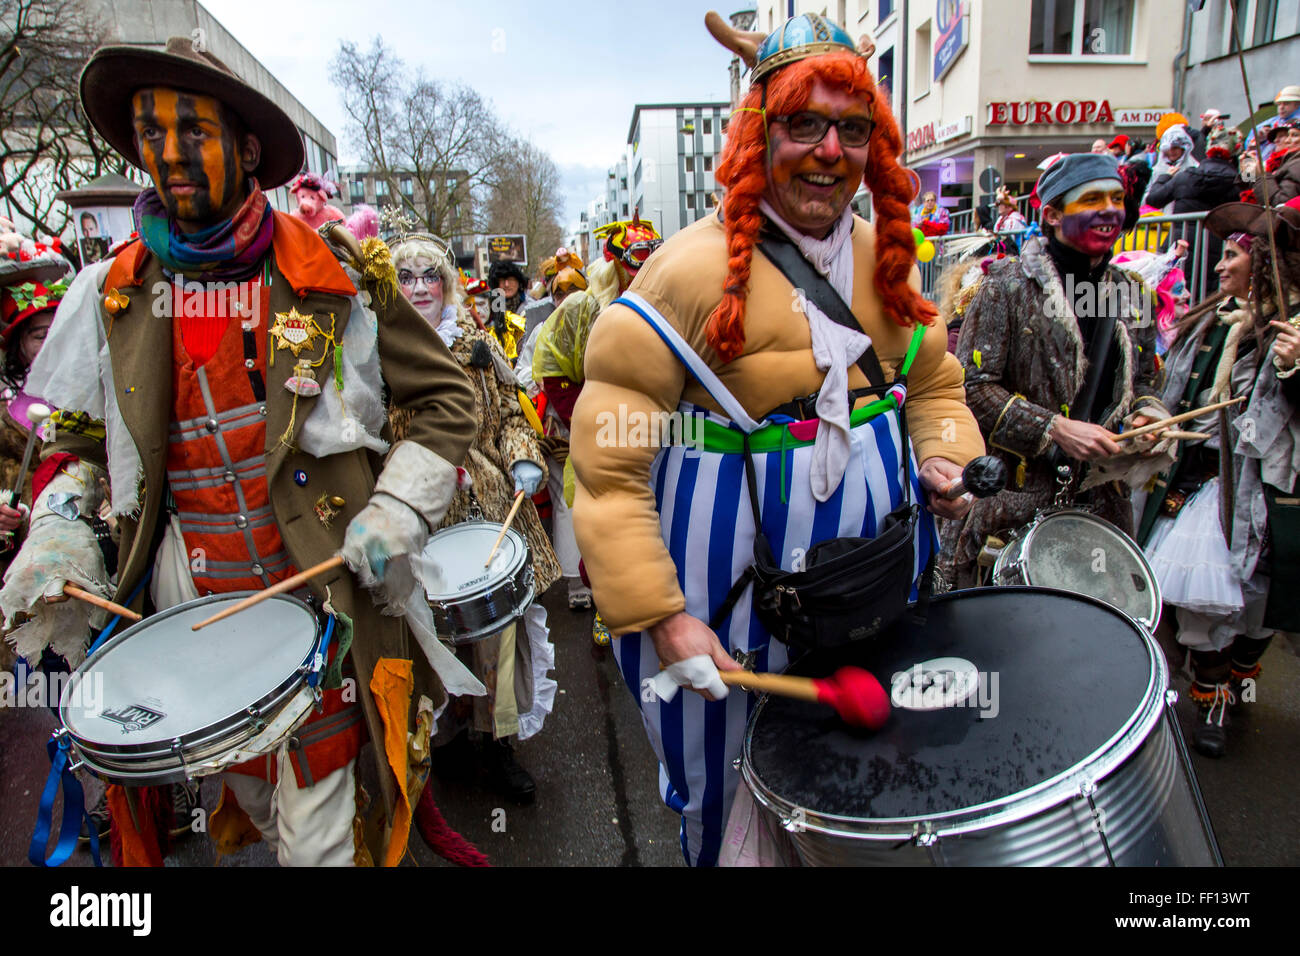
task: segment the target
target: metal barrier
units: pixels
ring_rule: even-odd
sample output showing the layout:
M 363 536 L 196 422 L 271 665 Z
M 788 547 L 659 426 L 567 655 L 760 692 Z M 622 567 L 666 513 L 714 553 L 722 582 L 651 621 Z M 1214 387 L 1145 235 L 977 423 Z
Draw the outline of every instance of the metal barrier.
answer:
M 1139 250 L 1162 253 L 1168 250 L 1172 242 L 1180 238 L 1188 240 L 1189 248 L 1183 267 L 1193 305 L 1205 298 L 1208 291 L 1217 286 L 1212 272 L 1221 250 L 1221 241 L 1206 232 L 1203 223 L 1206 213 L 1194 213 L 1141 217 L 1133 229 L 1123 234 L 1115 245 L 1115 252 Z M 936 285 L 942 272 L 961 258 L 962 241 L 976 237 L 1009 239 L 1018 244 L 1024 230 L 997 232 L 970 232 L 952 233 L 930 239 L 936 248 L 936 256 L 928 263 L 917 262 L 921 275 L 923 296 L 932 301 L 937 301 Z M 970 261 L 973 265 L 979 260 L 972 257 Z

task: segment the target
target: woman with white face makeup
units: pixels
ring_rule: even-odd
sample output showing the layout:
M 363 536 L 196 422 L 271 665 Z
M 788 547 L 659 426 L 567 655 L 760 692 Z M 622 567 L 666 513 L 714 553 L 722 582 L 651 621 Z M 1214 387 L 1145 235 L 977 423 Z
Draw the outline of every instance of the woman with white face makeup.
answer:
M 544 482 L 544 462 L 536 434 L 523 412 L 519 385 L 496 337 L 478 326 L 465 308 L 463 289 L 448 246 L 435 236 L 410 236 L 393 244 L 392 253 L 400 289 L 419 313 L 437 330 L 475 388 L 477 433 L 462 467 L 469 475 L 469 486 L 457 491 L 439 529 L 447 528 L 478 516 L 499 524 L 505 519 L 518 492 L 531 497 Z M 489 690 L 486 697 L 455 697 L 439 720 L 434 741 L 434 771 L 444 775 L 465 775 L 472 770 L 476 749 L 492 789 L 519 804 L 535 800 L 535 781 L 515 760 L 509 738 L 527 738 L 538 731 L 552 704 L 557 685 L 546 673 L 555 660 L 543 609 L 537 601 L 520 621 L 512 622 L 495 636 L 457 648 L 461 658 Z M 531 500 L 525 500 L 511 526 L 526 537 L 539 596 L 560 576 L 559 564 Z M 389 411 L 395 438 L 401 440 L 406 413 L 395 407 Z M 429 812 L 417 809 L 417 825 L 425 832 Z M 512 672 L 515 680 L 498 684 L 496 676 Z

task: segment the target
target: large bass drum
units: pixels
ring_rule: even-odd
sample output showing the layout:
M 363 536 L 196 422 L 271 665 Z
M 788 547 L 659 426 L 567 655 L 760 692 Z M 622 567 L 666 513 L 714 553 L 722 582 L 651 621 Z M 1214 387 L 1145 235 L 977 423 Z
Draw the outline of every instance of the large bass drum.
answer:
M 993 567 L 993 584 L 998 585 L 1028 585 L 1065 590 L 1097 598 L 1124 612 L 1153 634 L 1159 622 L 1163 602 L 1158 583 L 1141 549 L 1133 540 L 1109 523 L 1087 512 L 1075 510 L 1063 510 L 1043 514 L 1017 533 L 999 554 Z
M 768 696 L 757 704 L 746 731 L 741 764 L 742 779 L 770 820 L 786 830 L 801 861 L 809 865 L 1079 865 L 1186 866 L 1222 865 L 1217 846 L 1176 721 L 1163 654 L 1149 635 L 1122 614 L 1095 599 L 1025 586 L 966 590 L 934 598 L 923 626 L 903 620 L 879 640 L 805 655 L 790 672 L 821 677 L 848 663 L 868 669 L 890 690 L 893 706 L 888 722 L 876 733 L 849 727 L 822 704 Z

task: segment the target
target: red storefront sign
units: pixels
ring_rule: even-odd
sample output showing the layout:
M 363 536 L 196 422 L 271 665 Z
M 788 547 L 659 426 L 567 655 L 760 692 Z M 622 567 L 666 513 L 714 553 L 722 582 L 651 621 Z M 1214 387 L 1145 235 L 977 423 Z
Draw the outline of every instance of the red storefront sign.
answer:
M 1059 125 L 1082 124 L 1113 124 L 1114 114 L 1108 100 L 1099 101 L 1086 101 L 1036 102 L 989 102 L 988 125 Z

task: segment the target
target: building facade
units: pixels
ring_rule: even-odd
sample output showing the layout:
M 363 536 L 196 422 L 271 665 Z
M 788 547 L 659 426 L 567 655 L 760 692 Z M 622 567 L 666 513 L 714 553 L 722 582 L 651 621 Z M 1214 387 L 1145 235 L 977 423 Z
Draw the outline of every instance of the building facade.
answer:
M 1029 192 L 1040 173 L 1039 164 L 1054 153 L 1088 151 L 1096 139 L 1111 140 L 1119 132 L 1150 142 L 1160 115 L 1172 109 L 1173 71 L 1186 4 L 1169 0 L 981 0 L 913 0 L 908 5 L 908 28 L 912 36 L 904 162 L 920 175 L 923 190 L 934 190 L 949 210 L 966 210 L 992 192 L 980 186 L 981 173 L 992 167 L 1015 194 Z
M 717 185 L 714 172 L 731 106 L 725 102 L 672 104 L 639 104 L 634 107 L 628 135 L 630 179 L 629 192 L 632 211 L 651 221 L 666 239 L 707 214 L 717 205 Z
M 1251 120 L 1265 119 L 1274 113 L 1272 99 L 1284 85 L 1300 84 L 1300 0 L 1238 0 L 1240 46 L 1243 51 L 1253 104 L 1247 103 L 1241 77 L 1240 66 L 1232 40 L 1231 4 L 1226 0 L 1206 0 L 1201 9 L 1190 16 L 1184 32 L 1185 61 L 1180 61 L 1175 83 L 1175 105 L 1194 122 L 1207 107 L 1229 114 L 1228 122 L 1247 131 Z

